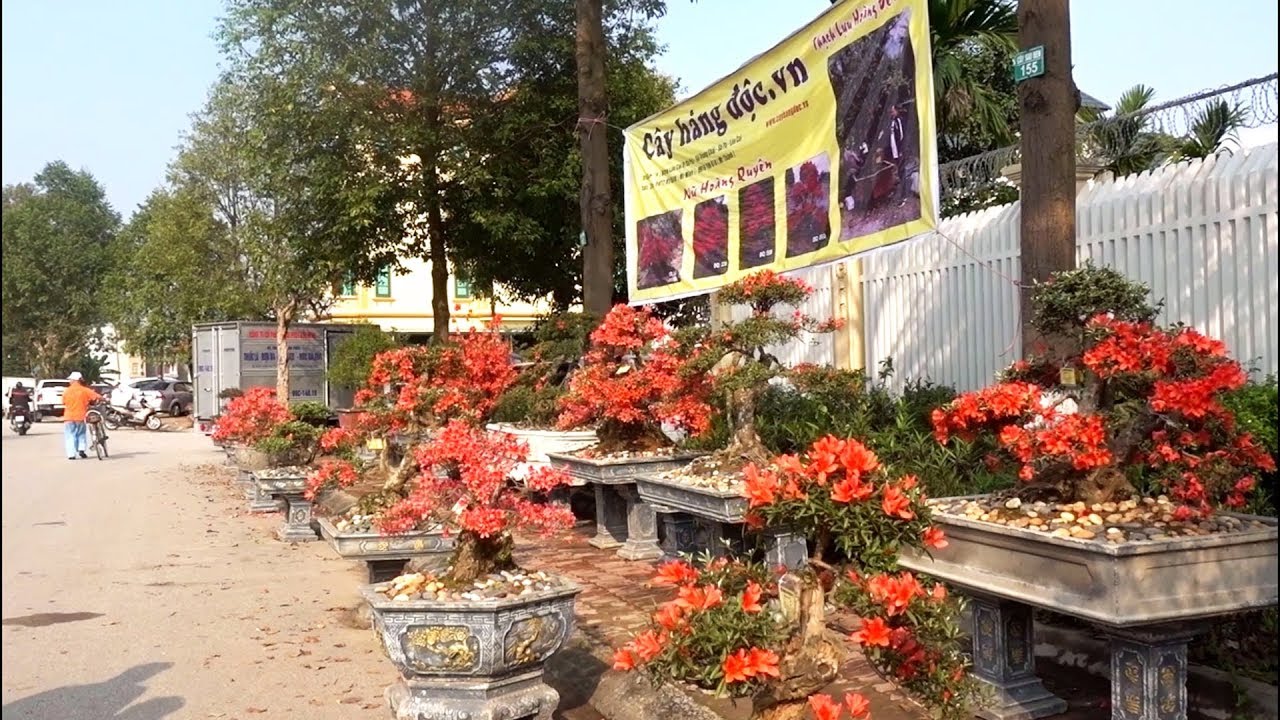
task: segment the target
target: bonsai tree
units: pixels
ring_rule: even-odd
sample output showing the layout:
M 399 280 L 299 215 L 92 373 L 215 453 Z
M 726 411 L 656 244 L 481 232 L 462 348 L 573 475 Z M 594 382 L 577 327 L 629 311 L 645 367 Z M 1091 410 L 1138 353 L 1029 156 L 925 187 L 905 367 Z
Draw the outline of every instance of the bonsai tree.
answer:
M 355 390 L 362 388 L 369 377 L 375 357 L 382 353 L 399 347 L 396 337 L 383 331 L 375 324 L 362 323 L 355 326 L 354 333 L 335 348 L 329 364 L 328 378 L 331 383 L 340 387 Z
M 819 439 L 802 455 L 779 455 L 766 466 L 748 465 L 743 471 L 752 524 L 787 528 L 816 538 L 815 553 L 808 567 L 780 578 L 759 567 L 736 561 L 714 560 L 701 571 L 682 561 L 663 564 L 653 583 L 675 587 L 677 596 L 654 613 L 651 626 L 614 654 L 615 669 L 640 669 L 656 681 L 685 681 L 724 695 L 753 698 L 754 718 L 772 720 L 799 718 L 808 708 L 821 718 L 840 717 L 840 703 L 817 693 L 836 676 L 844 650 L 826 638 L 824 608 L 830 600 L 853 611 L 861 620 L 851 639 L 861 645 L 871 661 L 919 694 L 944 717 L 962 718 L 977 686 L 965 674 L 965 657 L 960 651 L 958 608 L 939 585 L 927 591 L 918 578 L 896 568 L 900 547 L 945 547 L 946 539 L 931 523 L 925 499 L 913 476 L 894 478 L 861 442 L 829 436 Z M 852 717 L 866 717 L 865 699 L 853 694 L 843 704 Z M 847 568 L 830 565 L 829 550 L 839 550 L 848 561 Z M 785 589 L 794 600 L 768 607 Z
M 388 532 L 405 532 L 425 522 L 442 524 L 457 531 L 457 542 L 448 573 L 441 580 L 451 587 L 467 587 L 481 576 L 515 568 L 513 531 L 533 531 L 547 536 L 571 527 L 574 519 L 567 505 L 540 500 L 541 495 L 571 481 L 567 473 L 543 466 L 532 470 L 521 485 L 510 481 L 511 472 L 527 457 L 526 445 L 508 434 L 487 432 L 455 419 L 443 427 L 431 440 L 415 449 L 420 473 L 404 499 L 388 508 L 380 519 L 380 528 Z
M 1032 322 L 1037 332 L 1053 339 L 1045 353 L 1014 364 L 996 385 L 960 396 L 933 414 L 936 438 L 945 444 L 954 436 L 992 435 L 1027 484 L 1021 496 L 1091 504 L 1122 501 L 1136 494 L 1134 482 L 1160 486 L 1179 502 L 1178 520 L 1209 514 L 1215 500 L 1234 507 L 1243 506 L 1259 472 L 1274 470 L 1274 462 L 1237 423 L 1222 401 L 1227 393 L 1245 384 L 1248 376 L 1220 342 L 1187 327 L 1159 327 L 1152 323 L 1158 309 L 1146 303 L 1147 289 L 1111 270 L 1091 266 L 1055 275 L 1034 290 Z
M 581 313 L 558 313 L 540 319 L 533 329 L 535 342 L 528 350 L 529 364 L 521 370 L 517 380 L 497 399 L 492 415 L 492 421 L 534 428 L 554 428 L 559 416 L 559 401 L 567 391 L 567 381 L 584 354 L 590 333 L 596 322 L 593 316 Z
M 820 321 L 805 314 L 798 307 L 814 292 L 805 282 L 764 270 L 721 288 L 719 298 L 721 303 L 749 308 L 750 314 L 742 320 L 726 322 L 704 339 L 710 350 L 701 354 L 701 363 L 714 362 L 709 370 L 727 403 L 730 438 L 728 445 L 715 453 L 708 461 L 723 469 L 736 470 L 749 463 L 767 464 L 771 456 L 761 440 L 756 421 L 756 413 L 760 399 L 770 380 L 787 372 L 780 362 L 766 349 L 770 346 L 795 340 L 805 333 L 829 333 L 839 327 L 838 321 Z M 781 305 L 787 305 L 797 309 L 789 316 L 781 317 L 774 311 Z
M 597 425 L 600 442 L 595 448 L 596 453 L 647 451 L 671 446 L 673 442 L 661 431 L 664 422 L 697 434 L 704 432 L 710 424 L 710 407 L 705 401 L 708 390 L 701 374 L 688 371 L 691 348 L 681 346 L 664 325 L 649 309 L 617 305 L 605 317 L 600 326 L 592 332 L 583 368 L 571 377 L 569 391 L 561 400 L 558 427 L 563 430 Z
M 216 442 L 238 444 L 252 447 L 288 464 L 304 464 L 313 460 L 321 432 L 317 426 L 300 417 L 286 405 L 278 400 L 273 388 L 258 387 L 250 389 L 231 399 L 219 420 L 211 438 Z M 305 415 L 306 409 L 304 404 L 299 406 Z

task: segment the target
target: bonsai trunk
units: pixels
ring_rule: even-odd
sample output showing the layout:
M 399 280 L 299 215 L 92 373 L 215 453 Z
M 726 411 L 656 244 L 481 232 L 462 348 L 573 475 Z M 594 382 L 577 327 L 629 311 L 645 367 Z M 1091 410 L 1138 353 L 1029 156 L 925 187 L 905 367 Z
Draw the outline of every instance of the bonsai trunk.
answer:
M 514 538 L 508 533 L 497 536 L 485 538 L 470 532 L 461 532 L 458 537 L 452 560 L 452 569 L 448 576 L 455 584 L 462 585 L 473 583 L 479 577 L 503 571 L 516 569 L 513 558 Z
M 821 583 L 815 575 L 808 574 L 800 591 L 798 629 L 784 648 L 779 666 L 780 676 L 775 682 L 765 685 L 753 698 L 752 720 L 800 720 L 806 712 L 808 697 L 826 687 L 837 675 L 842 657 L 839 648 L 826 637 L 824 602 L 824 594 Z
M 742 388 L 731 391 L 730 397 L 730 417 L 733 434 L 729 444 L 723 451 L 724 457 L 739 461 L 744 465 L 748 463 L 767 464 L 771 456 L 763 444 L 756 428 L 756 393 L 754 389 Z

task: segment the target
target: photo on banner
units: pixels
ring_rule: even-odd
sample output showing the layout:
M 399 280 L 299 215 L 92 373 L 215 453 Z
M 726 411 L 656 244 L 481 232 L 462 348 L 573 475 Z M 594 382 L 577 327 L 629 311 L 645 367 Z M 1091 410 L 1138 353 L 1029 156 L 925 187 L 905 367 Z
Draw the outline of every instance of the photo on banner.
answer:
M 743 67 L 690 98 L 627 129 L 624 146 L 624 189 L 629 300 L 633 303 L 652 302 L 706 293 L 765 267 L 780 272 L 826 263 L 912 237 L 937 227 L 937 158 L 926 0 L 865 0 L 839 3 Z

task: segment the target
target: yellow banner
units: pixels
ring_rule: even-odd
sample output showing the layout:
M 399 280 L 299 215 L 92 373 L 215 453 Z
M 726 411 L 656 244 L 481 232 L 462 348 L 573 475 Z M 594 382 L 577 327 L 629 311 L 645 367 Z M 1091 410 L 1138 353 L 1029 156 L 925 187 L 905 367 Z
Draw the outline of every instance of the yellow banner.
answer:
M 658 301 L 707 292 L 766 267 L 780 272 L 823 263 L 914 236 L 937 226 L 937 166 L 927 0 L 844 0 L 750 63 L 692 97 L 627 129 L 625 138 L 624 171 L 629 298 L 632 303 Z

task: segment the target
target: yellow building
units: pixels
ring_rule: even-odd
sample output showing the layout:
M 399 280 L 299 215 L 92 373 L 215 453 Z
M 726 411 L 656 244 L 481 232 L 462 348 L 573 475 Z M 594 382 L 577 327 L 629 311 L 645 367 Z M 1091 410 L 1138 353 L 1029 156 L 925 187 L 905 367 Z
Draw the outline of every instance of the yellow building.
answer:
M 425 259 L 402 259 L 403 270 L 398 273 L 386 271 L 371 285 L 351 283 L 344 285 L 324 319 L 334 322 L 370 322 L 387 331 L 413 335 L 430 334 L 433 329 L 431 263 Z M 551 305 L 543 300 L 533 303 L 508 300 L 500 287 L 489 297 L 482 297 L 466 279 L 451 272 L 448 282 L 450 313 L 450 330 L 457 332 L 486 328 L 495 313 L 501 318 L 501 329 L 505 331 L 520 331 L 529 328 L 535 320 L 551 311 Z

